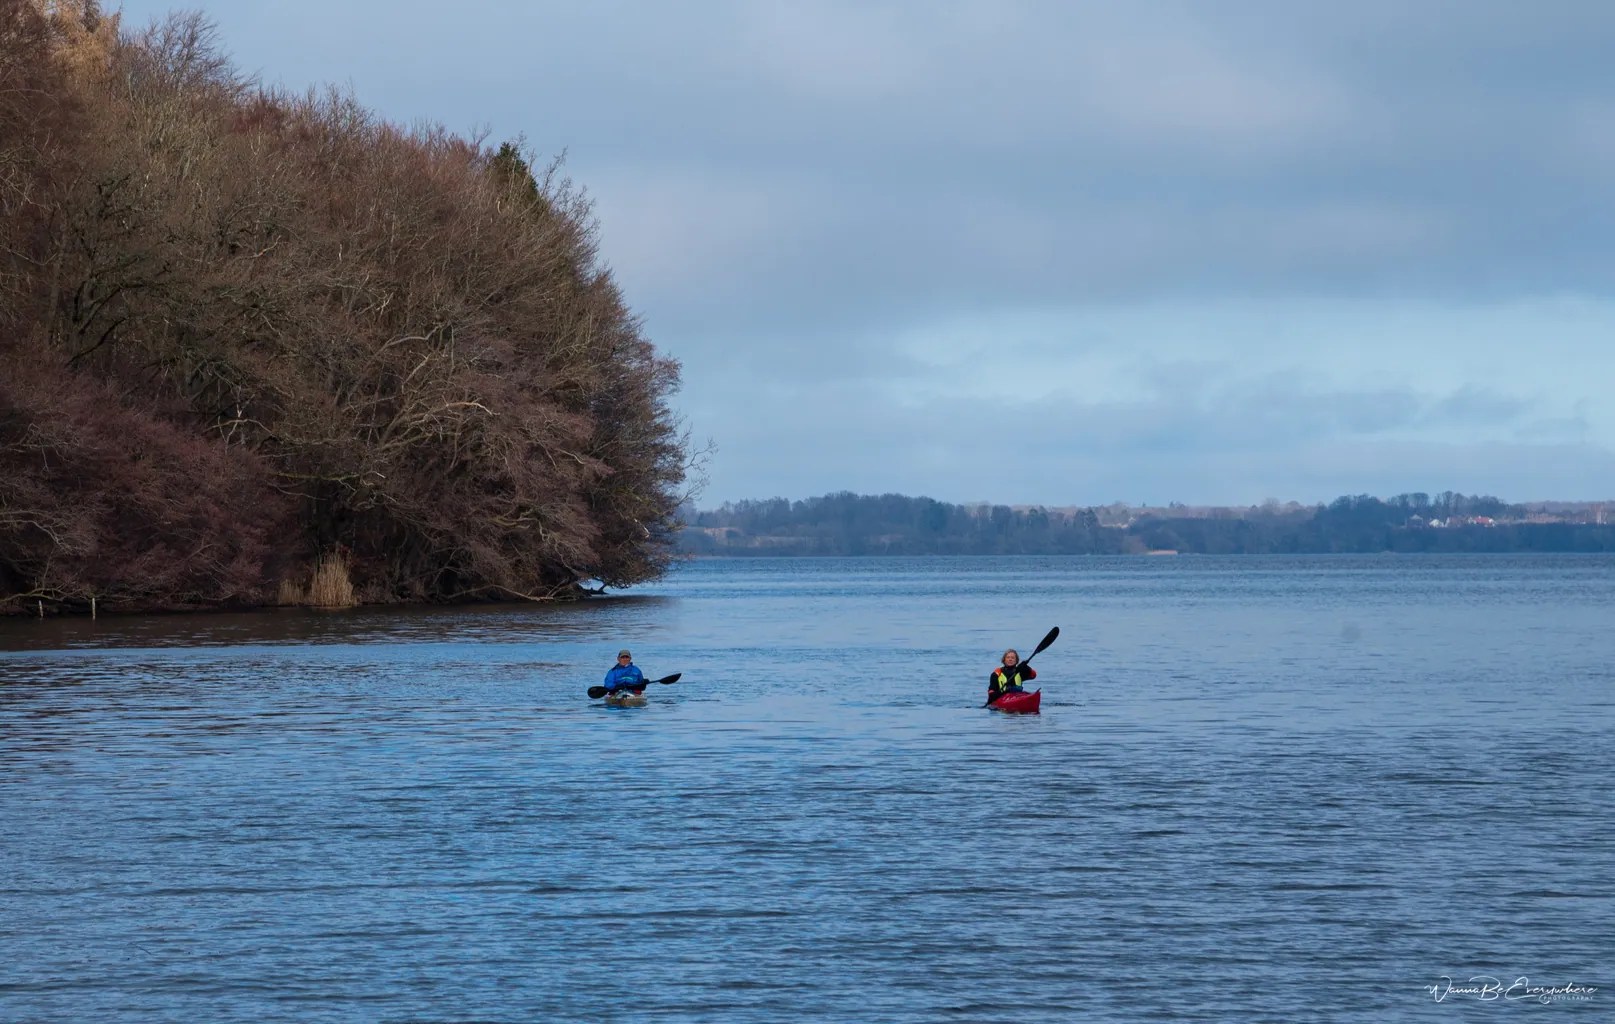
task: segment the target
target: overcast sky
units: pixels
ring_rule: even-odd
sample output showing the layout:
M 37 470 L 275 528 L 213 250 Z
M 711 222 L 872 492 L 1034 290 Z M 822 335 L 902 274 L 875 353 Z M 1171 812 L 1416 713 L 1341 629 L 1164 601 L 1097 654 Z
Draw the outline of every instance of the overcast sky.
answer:
M 537 2 L 533 0 L 214 0 L 203 5 L 241 69 L 282 87 L 340 84 L 388 119 L 525 139 L 542 160 L 565 151 L 567 172 L 594 197 L 604 256 L 658 347 L 684 364 L 678 408 L 697 443 L 715 445 L 700 503 L 848 490 L 1010 503 L 1236 503 L 1452 489 L 1519 500 L 1615 498 L 1615 5 L 1601 0 L 1050 2 Z M 128 0 L 124 25 L 138 26 L 175 5 Z

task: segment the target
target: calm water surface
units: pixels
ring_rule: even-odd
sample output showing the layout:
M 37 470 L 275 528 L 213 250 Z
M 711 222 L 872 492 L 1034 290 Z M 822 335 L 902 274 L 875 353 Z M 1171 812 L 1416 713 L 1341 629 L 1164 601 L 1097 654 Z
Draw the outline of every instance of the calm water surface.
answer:
M 697 562 L 642 594 L 573 607 L 0 622 L 0 1021 L 1143 1021 L 1615 1019 L 1615 559 L 1599 556 L 774 560 Z M 979 709 L 986 676 L 1006 644 L 1028 649 L 1056 623 L 1062 638 L 1037 658 L 1045 713 L 1014 718 Z M 584 696 L 626 644 L 649 675 L 684 674 L 642 710 L 608 710 Z M 1428 990 L 1446 978 L 1600 987 L 1588 998 L 1543 1002 Z

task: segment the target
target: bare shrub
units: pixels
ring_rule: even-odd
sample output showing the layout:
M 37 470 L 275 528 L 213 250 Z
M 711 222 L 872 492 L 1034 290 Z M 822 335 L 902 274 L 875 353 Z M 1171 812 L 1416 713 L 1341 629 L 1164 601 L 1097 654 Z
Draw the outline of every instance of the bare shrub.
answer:
M 266 596 L 266 571 L 277 562 L 270 541 L 291 511 L 268 486 L 254 456 L 163 421 L 147 410 L 127 407 L 111 387 L 85 375 L 69 373 L 50 358 L 48 346 L 0 345 L 0 357 L 12 372 L 0 377 L 0 577 L 10 581 L 11 592 L 0 597 L 32 597 L 80 607 L 94 597 L 107 609 L 261 603 Z

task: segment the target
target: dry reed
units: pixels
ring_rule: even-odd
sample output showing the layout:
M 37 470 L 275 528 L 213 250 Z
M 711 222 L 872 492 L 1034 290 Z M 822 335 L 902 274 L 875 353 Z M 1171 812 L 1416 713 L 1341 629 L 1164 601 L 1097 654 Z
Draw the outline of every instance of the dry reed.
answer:
M 342 608 L 355 606 L 357 602 L 346 557 L 339 551 L 318 558 L 306 596 L 306 603 L 312 607 L 327 608 Z

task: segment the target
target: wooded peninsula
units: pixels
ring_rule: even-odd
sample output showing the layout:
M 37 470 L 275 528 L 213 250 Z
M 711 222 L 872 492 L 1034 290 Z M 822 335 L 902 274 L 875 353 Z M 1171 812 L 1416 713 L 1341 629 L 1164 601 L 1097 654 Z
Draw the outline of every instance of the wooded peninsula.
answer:
M 680 550 L 692 555 L 761 556 L 1156 554 L 1376 553 L 1381 552 L 1615 552 L 1615 530 L 1602 503 L 1543 502 L 1516 506 L 1488 496 L 1405 494 L 1384 500 L 1366 495 L 1344 496 L 1324 506 L 1271 501 L 1251 507 L 1137 507 L 1120 504 L 1069 508 L 948 503 L 894 494 L 867 496 L 844 492 L 795 502 L 782 499 L 732 502 L 710 511 L 685 510 L 689 525 L 680 536 Z
M 689 446 L 667 403 L 679 384 L 679 366 L 651 346 L 596 251 L 596 227 L 584 195 L 553 168 L 536 173 L 520 140 L 493 147 L 434 128 L 400 129 L 340 92 L 292 94 L 249 81 L 230 65 L 201 15 L 178 15 L 132 34 L 90 0 L 0 0 L 0 611 L 29 612 L 562 598 L 656 578 L 670 564 Z

